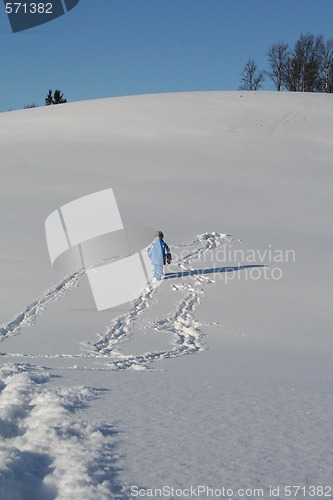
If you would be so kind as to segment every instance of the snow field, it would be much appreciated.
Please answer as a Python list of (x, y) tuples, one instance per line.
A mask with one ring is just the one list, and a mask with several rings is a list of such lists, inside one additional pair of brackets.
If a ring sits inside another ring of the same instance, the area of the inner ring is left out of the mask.
[[(11, 499), (116, 498), (128, 499), (131, 484), (149, 488), (167, 485), (186, 488), (197, 482), (214, 487), (257, 488), (288, 484), (331, 484), (332, 475), (332, 306), (332, 161), (332, 96), (283, 93), (211, 92), (128, 97), (84, 102), (1, 114), (1, 247), (0, 254), (1, 392), (1, 432), (2, 438), (0, 495)], [(169, 268), (163, 285), (149, 290), (132, 305), (98, 314), (92, 306), (85, 274), (77, 271), (66, 277), (54, 274), (48, 257), (44, 231), (45, 218), (57, 208), (80, 197), (113, 187), (125, 225), (148, 225), (163, 230), (168, 244), (181, 257)], [(282, 276), (280, 280), (265, 279), (264, 271), (271, 272), (269, 258), (255, 262), (221, 262), (215, 257), (226, 246), (262, 252), (268, 248), (295, 251), (296, 260), (281, 263)]]

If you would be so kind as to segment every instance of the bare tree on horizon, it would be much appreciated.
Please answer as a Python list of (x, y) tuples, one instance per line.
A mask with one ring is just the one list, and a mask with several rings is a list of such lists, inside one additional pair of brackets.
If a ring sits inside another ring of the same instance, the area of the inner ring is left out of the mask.
[(262, 83), (265, 79), (264, 72), (258, 70), (258, 67), (256, 63), (253, 59), (249, 59), (244, 68), (241, 74), (242, 78), (241, 83), (239, 90), (255, 91), (262, 89)]

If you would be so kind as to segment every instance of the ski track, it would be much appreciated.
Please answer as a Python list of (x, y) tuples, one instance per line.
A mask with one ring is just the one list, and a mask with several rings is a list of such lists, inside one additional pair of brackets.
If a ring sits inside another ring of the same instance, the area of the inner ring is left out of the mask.
[[(141, 297), (136, 300), (130, 312), (119, 316), (103, 332), (98, 334), (99, 340), (94, 343), (89, 343), (84, 346), (86, 351), (78, 354), (47, 354), (37, 355), (14, 353), (0, 353), (0, 356), (15, 358), (19, 357), (28, 359), (49, 358), (77, 359), (90, 358), (98, 360), (103, 364), (102, 368), (86, 367), (81, 369), (98, 370), (143, 370), (150, 369), (150, 364), (157, 360), (195, 353), (204, 350), (200, 325), (194, 318), (194, 313), (205, 297), (205, 288), (215, 281), (206, 276), (196, 274), (184, 283), (176, 283), (170, 286), (173, 291), (181, 292), (184, 296), (177, 306), (176, 311), (172, 312), (164, 318), (159, 319), (143, 328), (149, 327), (172, 336), (174, 346), (169, 350), (165, 350), (150, 352), (140, 355), (123, 355), (120, 350), (122, 343), (129, 340), (137, 328), (137, 323), (148, 308), (152, 307), (158, 298), (159, 288), (155, 289), (151, 284), (147, 285), (145, 292)], [(35, 301), (8, 323), (0, 327), (0, 340), (4, 340), (7, 336), (18, 334), (22, 328), (33, 324), (41, 313), (52, 301), (57, 300), (64, 295), (72, 288), (78, 285), (80, 280), (85, 274), (85, 270), (81, 270), (69, 276), (50, 289), (39, 299)], [(199, 235), (190, 243), (183, 243), (174, 246), (175, 251), (183, 248), (180, 259), (173, 264), (183, 271), (195, 271), (191, 264), (193, 260), (199, 262), (205, 253), (212, 252), (222, 245), (233, 241), (230, 235), (212, 232)], [(77, 369), (76, 365), (72, 367), (63, 367), (58, 369)]]
[(281, 134), (281, 133), (285, 134), (290, 128), (291, 123), (293, 126), (297, 120), (298, 122), (301, 116), (301, 112), (298, 108), (293, 110), (289, 111), (286, 115), (282, 117), (278, 123), (269, 131), (265, 138), (265, 141), (267, 141), (273, 137), (277, 134)]

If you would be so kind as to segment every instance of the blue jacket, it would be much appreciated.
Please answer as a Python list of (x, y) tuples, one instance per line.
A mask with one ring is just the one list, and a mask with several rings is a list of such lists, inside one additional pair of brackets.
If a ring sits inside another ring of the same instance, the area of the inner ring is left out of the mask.
[(168, 246), (162, 239), (157, 237), (150, 246), (148, 250), (148, 254), (151, 259), (154, 266), (157, 265), (161, 265), (165, 264), (166, 260), (166, 256), (169, 251), (170, 253), (170, 250)]

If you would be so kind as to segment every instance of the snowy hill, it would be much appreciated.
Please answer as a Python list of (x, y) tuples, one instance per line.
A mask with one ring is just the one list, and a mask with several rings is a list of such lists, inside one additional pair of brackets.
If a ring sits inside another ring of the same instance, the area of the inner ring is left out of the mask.
[[(332, 331), (331, 291), (332, 287), (332, 142), (333, 96), (327, 95), (278, 93), (206, 92), (112, 98), (0, 114), (1, 146), (1, 285), (0, 458), (0, 497), (5, 499), (128, 498), (145, 498), (162, 496), (152, 488), (174, 487), (177, 491), (164, 491), (166, 498), (186, 497), (188, 490), (203, 485), (216, 489), (229, 488), (229, 498), (248, 488), (247, 497), (271, 497), (269, 487), (281, 487), (276, 498), (288, 498), (284, 487), (291, 484), (304, 487), (304, 498), (311, 497), (310, 485), (332, 486)], [(81, 197), (112, 187), (125, 225), (162, 228), (173, 255), (173, 263), (166, 268), (166, 278), (158, 288), (149, 287), (138, 301), (97, 313), (84, 270), (75, 269), (68, 276), (53, 270), (49, 259), (44, 230), (45, 219), (59, 207)], [(207, 489), (200, 491), (200, 498), (209, 497)]]

